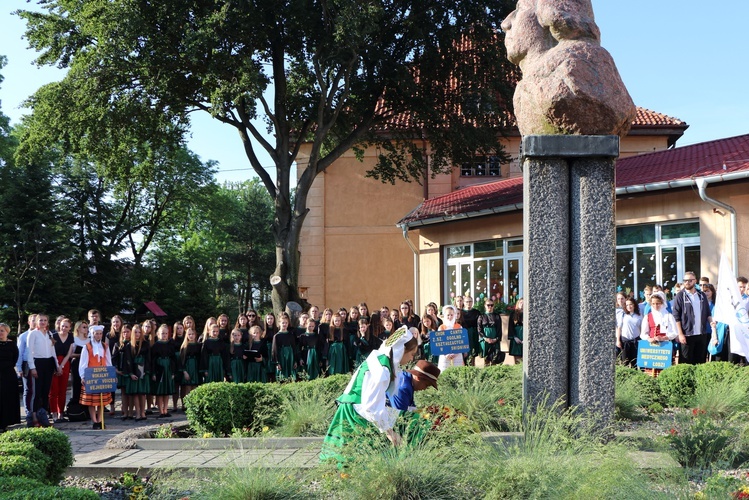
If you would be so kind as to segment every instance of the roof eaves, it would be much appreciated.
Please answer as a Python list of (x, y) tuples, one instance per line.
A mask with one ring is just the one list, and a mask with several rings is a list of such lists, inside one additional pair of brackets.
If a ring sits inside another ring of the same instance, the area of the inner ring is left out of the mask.
[[(458, 220), (467, 219), (502, 213), (506, 213), (521, 210), (523, 206), (522, 202), (520, 203), (510, 204), (477, 211), (445, 215), (437, 217), (428, 218), (407, 222), (400, 222), (395, 225), (401, 228), (406, 227), (410, 229), (423, 226), (457, 221)], [(407, 215), (404, 220), (408, 218)]]

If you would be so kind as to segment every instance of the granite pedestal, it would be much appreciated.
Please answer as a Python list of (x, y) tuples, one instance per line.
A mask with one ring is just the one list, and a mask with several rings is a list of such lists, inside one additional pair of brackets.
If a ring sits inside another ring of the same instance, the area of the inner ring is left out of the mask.
[(619, 136), (592, 136), (552, 135), (524, 137), (522, 145), (524, 185), (524, 231), (526, 248), (524, 266), (525, 299), (524, 328), (524, 399), (526, 410), (547, 396), (549, 403), (561, 399), (587, 413), (604, 425), (612, 419), (614, 411), (615, 327), (615, 307), (612, 295), (615, 288), (615, 160), (619, 153)]

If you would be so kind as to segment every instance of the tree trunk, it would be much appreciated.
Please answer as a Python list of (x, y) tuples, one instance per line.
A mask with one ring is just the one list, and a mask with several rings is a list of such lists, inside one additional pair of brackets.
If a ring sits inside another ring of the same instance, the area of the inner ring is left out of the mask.
[(274, 232), (276, 252), (276, 267), (270, 279), (272, 287), (271, 299), (274, 311), (284, 311), (287, 303), (291, 301), (299, 301), (298, 285), (298, 277), (300, 256), (299, 249), (299, 240), (301, 228), (306, 215), (306, 210), (300, 214), (298, 211), (292, 214), (290, 204), (281, 202), (277, 197), (276, 202), (276, 218), (274, 222)]

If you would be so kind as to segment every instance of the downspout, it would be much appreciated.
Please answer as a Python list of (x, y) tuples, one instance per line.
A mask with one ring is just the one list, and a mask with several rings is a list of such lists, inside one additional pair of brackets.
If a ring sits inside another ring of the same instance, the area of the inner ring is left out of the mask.
[(403, 224), (402, 229), (404, 238), (411, 249), (414, 255), (414, 311), (420, 311), (419, 286), (419, 266), (418, 251), (411, 241), (408, 235), (409, 228), (407, 224)]
[(721, 208), (729, 212), (730, 214), (732, 262), (734, 271), (738, 276), (738, 242), (737, 219), (736, 210), (731, 206), (727, 204), (709, 197), (706, 193), (706, 189), (709, 182), (705, 177), (695, 179), (699, 194), (702, 200), (716, 207)]

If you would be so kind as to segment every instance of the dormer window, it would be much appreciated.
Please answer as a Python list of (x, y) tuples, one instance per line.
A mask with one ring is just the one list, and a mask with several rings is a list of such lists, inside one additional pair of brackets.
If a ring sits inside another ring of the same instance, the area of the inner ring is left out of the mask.
[(501, 177), (501, 162), (499, 156), (489, 155), (476, 155), (472, 161), (461, 164), (461, 177)]

